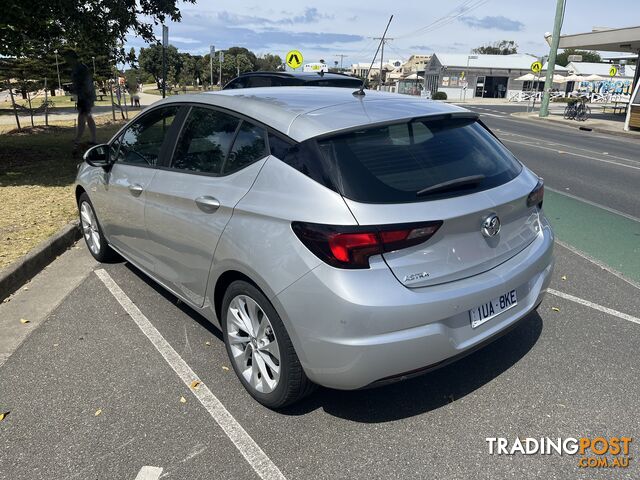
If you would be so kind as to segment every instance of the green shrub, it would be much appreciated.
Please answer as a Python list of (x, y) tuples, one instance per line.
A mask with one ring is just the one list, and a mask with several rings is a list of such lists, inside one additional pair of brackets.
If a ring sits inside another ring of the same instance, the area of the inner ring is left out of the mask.
[(447, 96), (446, 92), (440, 91), (434, 93), (431, 99), (438, 100), (446, 100), (447, 98)]

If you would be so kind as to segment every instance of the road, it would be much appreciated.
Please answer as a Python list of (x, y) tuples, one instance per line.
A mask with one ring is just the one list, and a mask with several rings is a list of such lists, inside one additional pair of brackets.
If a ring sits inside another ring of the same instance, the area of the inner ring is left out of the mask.
[[(481, 350), (453, 364), (418, 378), (378, 389), (349, 392), (321, 389), (299, 404), (278, 413), (261, 407), (244, 392), (230, 366), (219, 330), (125, 262), (98, 265), (79, 242), (0, 308), (0, 412), (11, 412), (0, 423), (0, 479), (137, 478), (238, 478), (353, 478), (547, 478), (638, 478), (640, 372), (640, 290), (633, 277), (635, 244), (624, 239), (637, 228), (639, 171), (628, 167), (638, 162), (631, 142), (512, 119), (503, 108), (483, 105), (498, 112), (482, 118), (522, 161), (544, 177), (549, 188), (544, 204), (562, 242), (556, 246), (556, 271), (546, 300), (518, 328)], [(578, 467), (578, 455), (489, 455), (486, 437), (594, 437), (633, 436), (630, 466), (626, 469), (587, 469)], [(591, 243), (579, 244), (592, 235), (599, 235), (631, 265), (631, 275), (615, 267), (616, 256)], [(196, 391), (189, 387), (192, 377), (203, 381)], [(605, 228), (623, 228), (621, 238)]]

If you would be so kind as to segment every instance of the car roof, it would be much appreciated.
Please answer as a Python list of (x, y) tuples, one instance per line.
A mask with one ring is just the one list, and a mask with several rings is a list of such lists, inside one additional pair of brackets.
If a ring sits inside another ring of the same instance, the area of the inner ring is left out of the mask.
[(276, 71), (256, 71), (254, 72), (246, 72), (241, 74), (233, 79), (238, 78), (261, 76), (288, 78), (297, 78), (305, 80), (332, 79), (347, 79), (349, 80), (354, 79), (358, 80), (358, 77), (352, 76), (344, 73), (330, 72), (324, 72), (321, 74), (318, 72), (298, 72)]
[(325, 134), (367, 125), (456, 112), (470, 112), (460, 107), (412, 96), (366, 90), (364, 96), (353, 95), (352, 89), (333, 87), (265, 87), (245, 89), (234, 89), (203, 93), (172, 96), (155, 104), (190, 103), (197, 103), (221, 107), (254, 119), (275, 129), (297, 141), (301, 141)]

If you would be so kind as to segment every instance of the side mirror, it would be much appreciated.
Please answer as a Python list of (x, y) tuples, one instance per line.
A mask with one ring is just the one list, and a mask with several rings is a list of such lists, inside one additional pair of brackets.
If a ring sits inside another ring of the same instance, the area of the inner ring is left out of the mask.
[(111, 166), (110, 154), (110, 150), (109, 145), (105, 144), (101, 144), (92, 147), (87, 150), (84, 155), (83, 158), (85, 162), (92, 166), (106, 168)]

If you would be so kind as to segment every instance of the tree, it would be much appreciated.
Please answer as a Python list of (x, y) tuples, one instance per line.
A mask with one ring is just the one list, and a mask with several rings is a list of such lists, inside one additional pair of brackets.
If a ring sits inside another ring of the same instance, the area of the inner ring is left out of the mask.
[(473, 49), (470, 53), (481, 54), (504, 55), (508, 55), (517, 53), (518, 46), (515, 41), (511, 40), (503, 40), (490, 44), (484, 45)]
[[(37, 52), (51, 52), (58, 46), (65, 44), (71, 47), (82, 47), (96, 54), (109, 53), (116, 45), (124, 43), (126, 34), (133, 34), (149, 42), (155, 41), (153, 26), (168, 20), (179, 21), (181, 17), (176, 0), (33, 0), (27, 2), (20, 0), (4, 0), (2, 8), (3, 14), (0, 24), (0, 55), (16, 57), (23, 56), (32, 56)], [(193, 4), (196, 0), (184, 0)]]
[(569, 62), (568, 57), (571, 55), (582, 55), (582, 62), (587, 62), (598, 63), (602, 61), (600, 56), (597, 52), (593, 51), (578, 50), (574, 48), (567, 48), (561, 53), (556, 56), (556, 64), (563, 66), (567, 66)]
[(265, 54), (262, 56), (257, 58), (256, 64), (255, 66), (257, 71), (275, 71), (281, 69), (283, 62), (282, 58), (280, 56), (271, 54)]
[[(162, 89), (162, 60), (163, 48), (161, 44), (156, 43), (147, 48), (141, 48), (138, 59), (139, 67), (143, 74), (149, 74), (154, 78), (158, 89)], [(175, 77), (179, 76), (181, 68), (181, 58), (176, 47), (170, 45), (167, 47), (166, 58), (167, 80), (169, 80), (171, 76)]]

